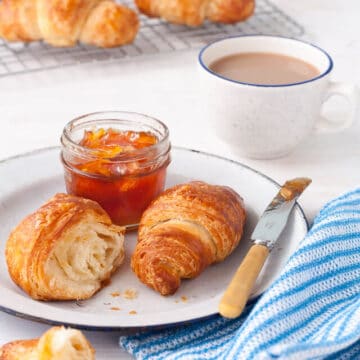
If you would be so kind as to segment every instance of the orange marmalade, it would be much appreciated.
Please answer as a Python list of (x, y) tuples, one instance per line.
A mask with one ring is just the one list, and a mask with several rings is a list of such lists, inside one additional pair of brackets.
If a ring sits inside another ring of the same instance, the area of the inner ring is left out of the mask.
[(166, 169), (170, 161), (170, 143), (161, 138), (161, 134), (156, 134), (152, 131), (147, 131), (146, 127), (138, 128), (135, 125), (134, 129), (110, 127), (82, 128), (82, 136), (77, 135), (77, 141), (68, 143), (64, 131), (62, 139), (63, 146), (62, 153), (62, 160), (64, 165), (66, 189), (68, 193), (87, 198), (97, 201), (108, 213), (115, 224), (133, 227), (138, 223), (143, 212), (154, 198), (158, 196), (163, 190), (165, 185)]

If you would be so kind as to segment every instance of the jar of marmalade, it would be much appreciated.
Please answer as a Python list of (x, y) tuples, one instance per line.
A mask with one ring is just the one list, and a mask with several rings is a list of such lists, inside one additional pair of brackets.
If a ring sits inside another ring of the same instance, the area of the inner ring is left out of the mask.
[(170, 162), (170, 145), (168, 128), (162, 122), (142, 114), (126, 112), (100, 112), (82, 116), (71, 121), (65, 126), (61, 139), (62, 146), (61, 159), (64, 166), (66, 188), (68, 193), (97, 201), (108, 213), (114, 223), (132, 228), (137, 225), (143, 212), (154, 198), (162, 192), (165, 186), (166, 170)]

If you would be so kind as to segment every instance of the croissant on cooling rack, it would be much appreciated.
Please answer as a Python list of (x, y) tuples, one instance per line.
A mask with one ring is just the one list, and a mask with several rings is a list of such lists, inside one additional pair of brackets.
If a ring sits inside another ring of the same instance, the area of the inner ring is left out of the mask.
[(242, 235), (246, 216), (242, 198), (235, 191), (228, 187), (211, 185), (199, 181), (176, 186), (167, 190), (156, 199), (147, 209), (142, 216), (139, 227), (138, 241), (131, 260), (132, 269), (143, 283), (151, 287), (163, 295), (174, 294), (179, 287), (182, 278), (193, 278), (197, 276), (210, 264), (224, 260), (235, 248), (238, 244)]
[(6, 244), (5, 254), (9, 272), (12, 280), (33, 298), (40, 300), (77, 300), (89, 298), (107, 282), (112, 274), (124, 260), (124, 228), (112, 224), (108, 215), (96, 202), (78, 197), (65, 194), (57, 194), (35, 212), (24, 219), (12, 232)]
[(0, 360), (91, 360), (95, 359), (95, 351), (81, 331), (73, 329), (67, 329), (63, 327), (53, 327), (43, 334), (39, 339), (27, 340), (20, 340), (11, 342), (0, 347)]
[(87, 44), (103, 47), (113, 47), (131, 43), (134, 39), (138, 31), (139, 25), (138, 17), (134, 11), (124, 6), (118, 4), (113, 0), (1, 0), (0, 5), (0, 36), (8, 41), (20, 41), (27, 42), (41, 40), (55, 46), (74, 46), (77, 41)]
[(151, 17), (160, 17), (172, 23), (181, 24), (192, 26), (199, 26), (206, 20), (221, 23), (233, 23), (244, 20), (253, 14), (255, 6), (255, 0), (135, 0), (136, 3), (140, 11)]

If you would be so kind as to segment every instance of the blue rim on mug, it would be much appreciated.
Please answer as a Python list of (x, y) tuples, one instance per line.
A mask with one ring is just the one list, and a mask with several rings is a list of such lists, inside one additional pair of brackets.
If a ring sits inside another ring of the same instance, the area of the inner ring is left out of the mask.
[[(333, 61), (330, 55), (324, 50), (318, 46), (308, 42), (301, 40), (285, 36), (271, 35), (254, 34), (252, 35), (238, 35), (228, 36), (214, 41), (202, 48), (198, 56), (198, 60), (203, 69), (209, 73), (209, 74), (226, 81), (237, 84), (257, 87), (268, 88), (275, 88), (295, 86), (304, 84), (312, 82), (320, 79), (330, 73), (333, 68)], [(248, 37), (265, 37), (274, 38), (285, 39), (301, 43), (313, 47), (321, 52), (326, 56), (329, 61), (329, 65), (327, 69), (319, 75), (311, 79), (300, 82), (284, 84), (258, 84), (243, 82), (231, 79), (223, 76), (211, 70), (208, 66), (204, 64), (203, 59), (203, 55), (206, 50), (215, 44), (216, 44), (225, 40), (237, 38), (246, 38)]]

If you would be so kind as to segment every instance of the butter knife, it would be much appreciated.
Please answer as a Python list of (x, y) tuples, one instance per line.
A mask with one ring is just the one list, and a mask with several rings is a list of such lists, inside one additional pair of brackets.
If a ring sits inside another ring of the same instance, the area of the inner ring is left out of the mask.
[(297, 178), (285, 182), (275, 197), (265, 210), (257, 224), (251, 236), (253, 244), (239, 267), (227, 288), (219, 304), (219, 312), (223, 317), (230, 318), (236, 318), (241, 314), (251, 293), (252, 289), (261, 270), (270, 252), (276, 243), (285, 227), (292, 209), (295, 203), (298, 198), (311, 182), (309, 178)]

